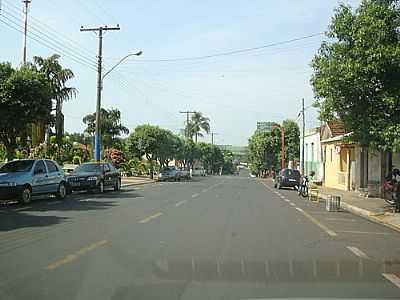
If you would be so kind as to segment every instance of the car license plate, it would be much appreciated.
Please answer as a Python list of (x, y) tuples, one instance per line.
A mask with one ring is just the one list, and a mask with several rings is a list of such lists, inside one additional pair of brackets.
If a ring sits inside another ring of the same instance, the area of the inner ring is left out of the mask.
[(290, 182), (296, 182), (296, 180), (294, 179), (289, 179)]
[(73, 187), (77, 187), (80, 186), (80, 182), (71, 182), (71, 186)]
[(7, 187), (10, 185), (7, 183), (0, 183), (0, 187)]

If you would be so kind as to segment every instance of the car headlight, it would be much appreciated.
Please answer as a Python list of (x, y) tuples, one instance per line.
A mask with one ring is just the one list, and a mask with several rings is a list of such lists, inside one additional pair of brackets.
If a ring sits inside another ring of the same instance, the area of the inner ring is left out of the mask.
[(9, 181), (8, 186), (13, 187), (15, 187), (17, 185), (16, 182), (10, 182)]
[(99, 178), (95, 176), (91, 176), (93, 177), (88, 177), (87, 180), (90, 181), (95, 181)]

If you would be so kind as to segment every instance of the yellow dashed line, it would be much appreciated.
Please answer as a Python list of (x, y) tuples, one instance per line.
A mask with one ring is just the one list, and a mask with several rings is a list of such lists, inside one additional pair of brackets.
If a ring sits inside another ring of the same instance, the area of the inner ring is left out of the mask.
[(77, 260), (84, 255), (110, 242), (106, 240), (101, 240), (101, 241), (91, 244), (88, 246), (83, 248), (72, 254), (68, 255), (62, 259), (54, 262), (46, 267), (47, 270), (51, 271), (60, 267), (66, 264), (71, 263)]

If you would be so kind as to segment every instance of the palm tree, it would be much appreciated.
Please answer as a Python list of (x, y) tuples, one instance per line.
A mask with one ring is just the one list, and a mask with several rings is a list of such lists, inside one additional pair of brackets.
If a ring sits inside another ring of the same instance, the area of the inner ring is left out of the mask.
[(54, 54), (47, 58), (44, 58), (36, 56), (33, 57), (33, 64), (32, 66), (35, 70), (44, 74), (50, 83), (52, 93), (52, 97), (55, 102), (55, 127), (57, 143), (61, 145), (64, 128), (64, 116), (62, 112), (62, 107), (64, 102), (74, 97), (76, 97), (77, 91), (75, 88), (66, 86), (67, 81), (74, 78), (74, 74), (71, 69), (64, 68), (59, 64), (60, 55)]
[(205, 117), (201, 112), (195, 112), (192, 116), (187, 128), (188, 128), (188, 132), (190, 132), (190, 136), (195, 136), (195, 142), (197, 143), (199, 135), (201, 137), (204, 135), (200, 132), (203, 131), (209, 134), (210, 130), (209, 118)]

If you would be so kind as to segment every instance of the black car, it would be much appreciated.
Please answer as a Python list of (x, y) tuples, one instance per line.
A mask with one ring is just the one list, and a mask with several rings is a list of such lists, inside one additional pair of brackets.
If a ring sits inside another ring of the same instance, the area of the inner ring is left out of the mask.
[(86, 163), (82, 164), (75, 169), (67, 178), (68, 186), (68, 192), (85, 190), (87, 191), (92, 190), (97, 191), (101, 193), (107, 188), (111, 187), (117, 192), (121, 187), (121, 179), (120, 172), (110, 163), (100, 163), (94, 162), (92, 163)]
[(274, 187), (279, 189), (283, 187), (288, 187), (295, 188), (299, 186), (300, 184), (300, 172), (297, 170), (285, 168), (281, 170), (275, 178), (274, 181), (275, 182)]

